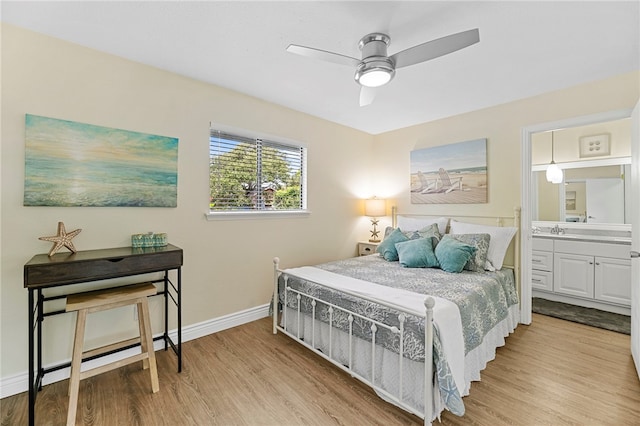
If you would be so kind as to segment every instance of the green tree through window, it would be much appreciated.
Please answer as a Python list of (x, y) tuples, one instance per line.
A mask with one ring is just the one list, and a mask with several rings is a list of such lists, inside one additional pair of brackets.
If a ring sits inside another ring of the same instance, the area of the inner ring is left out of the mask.
[(274, 142), (248, 138), (212, 130), (210, 136), (210, 211), (283, 210), (304, 210), (304, 189), (303, 171), (305, 148), (282, 144)]

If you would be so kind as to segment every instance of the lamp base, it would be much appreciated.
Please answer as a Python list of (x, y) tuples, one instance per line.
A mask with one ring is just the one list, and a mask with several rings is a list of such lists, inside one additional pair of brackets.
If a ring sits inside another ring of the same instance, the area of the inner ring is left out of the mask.
[(378, 219), (376, 218), (372, 218), (371, 220), (373, 227), (374, 228), (370, 231), (371, 233), (371, 237), (368, 241), (374, 243), (378, 243), (380, 242), (379, 235), (380, 231), (377, 230)]

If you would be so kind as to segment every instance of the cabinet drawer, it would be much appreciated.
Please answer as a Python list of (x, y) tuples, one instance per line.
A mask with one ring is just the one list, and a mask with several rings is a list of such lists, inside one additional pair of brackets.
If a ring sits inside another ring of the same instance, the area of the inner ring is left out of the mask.
[(574, 241), (556, 240), (554, 246), (555, 253), (565, 253), (595, 256), (601, 256), (613, 258), (629, 259), (631, 246), (627, 244), (612, 244), (592, 242), (582, 242)]
[(533, 270), (531, 276), (531, 284), (533, 289), (549, 291), (553, 291), (553, 273), (546, 271)]
[(378, 246), (380, 244), (376, 243), (366, 243), (362, 242), (364, 243), (358, 243), (358, 255), (361, 256), (375, 254)]
[(106, 279), (173, 269), (181, 266), (183, 261), (182, 249), (178, 249), (172, 246), (155, 249), (142, 249), (126, 248), (88, 251), (75, 254), (64, 253), (60, 256), (50, 258), (39, 255), (24, 266), (24, 281), (25, 287), (31, 287), (54, 286)]
[(532, 253), (532, 268), (535, 272), (536, 270), (543, 271), (553, 271), (553, 252), (550, 252), (534, 250)]
[(554, 242), (552, 239), (536, 237), (534, 236), (532, 239), (532, 249), (535, 250), (539, 250), (552, 252), (554, 249)]

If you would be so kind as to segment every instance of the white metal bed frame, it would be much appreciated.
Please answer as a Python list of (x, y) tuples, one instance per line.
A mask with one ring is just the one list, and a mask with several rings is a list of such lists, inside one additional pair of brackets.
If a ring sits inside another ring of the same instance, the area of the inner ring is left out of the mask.
[[(399, 327), (390, 326), (374, 319), (368, 318), (295, 289), (288, 286), (288, 277), (293, 275), (279, 268), (280, 258), (274, 257), (273, 324), (273, 335), (280, 331), (372, 388), (406, 410), (424, 419), (424, 425), (431, 425), (431, 419), (434, 418), (433, 407), (434, 394), (433, 389), (433, 309), (436, 300), (426, 295), (424, 303), (425, 311), (420, 313), (385, 301), (356, 294), (344, 289), (339, 292), (384, 306), (400, 312), (398, 316)], [(407, 314), (423, 318), (429, 326), (425, 326), (424, 406), (424, 413), (404, 402), (402, 383), (404, 352), (403, 344), (404, 322)], [(398, 395), (391, 394), (376, 383), (375, 370), (375, 355), (376, 333), (379, 327), (385, 328), (398, 335), (400, 344), (398, 356), (399, 370), (399, 380)], [(352, 369), (353, 340), (353, 321), (356, 316), (371, 324), (371, 381)], [(298, 302), (304, 297), (311, 299), (312, 311), (312, 337), (310, 343), (300, 338), (300, 319), (303, 314), (300, 310), (301, 304), (297, 302), (297, 333), (293, 334), (287, 330), (287, 300), (289, 292), (296, 294)], [(349, 327), (348, 340), (349, 362), (346, 366), (332, 358), (332, 322), (334, 310), (340, 310), (348, 314)], [(463, 215), (449, 216), (450, 219), (460, 219), (477, 221), (495, 219), (495, 226), (503, 226), (504, 219), (513, 221), (513, 226), (518, 227), (514, 238), (513, 265), (505, 265), (505, 267), (514, 269), (514, 277), (518, 291), (520, 274), (519, 260), (520, 246), (520, 207), (515, 207), (513, 216), (475, 216)], [(329, 349), (327, 354), (315, 348), (315, 327), (317, 322), (315, 312), (317, 301), (329, 306)], [(278, 282), (281, 273), (285, 273), (285, 301), (283, 305), (283, 326), (278, 325)], [(405, 214), (401, 216), (436, 220), (437, 216), (413, 214)], [(392, 209), (392, 226), (397, 227), (397, 210), (395, 205)]]

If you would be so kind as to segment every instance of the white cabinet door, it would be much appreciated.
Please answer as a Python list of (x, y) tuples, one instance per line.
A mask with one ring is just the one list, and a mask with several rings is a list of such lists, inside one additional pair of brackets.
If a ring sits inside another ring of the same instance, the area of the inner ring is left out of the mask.
[(594, 256), (581, 255), (561, 253), (554, 254), (554, 276), (553, 283), (554, 291), (558, 293), (589, 298), (593, 298), (594, 294)]
[(596, 299), (630, 306), (631, 302), (631, 259), (618, 259), (599, 257), (595, 257), (595, 281), (594, 286)]

